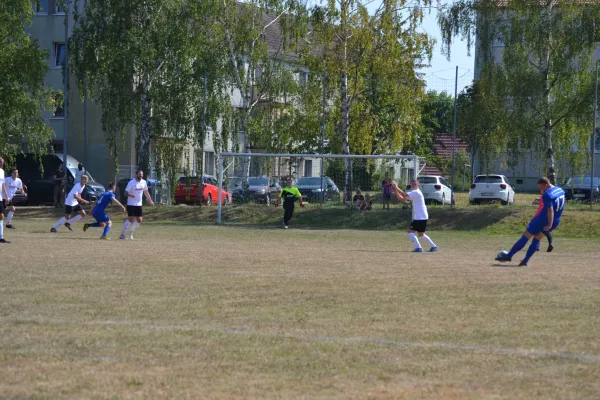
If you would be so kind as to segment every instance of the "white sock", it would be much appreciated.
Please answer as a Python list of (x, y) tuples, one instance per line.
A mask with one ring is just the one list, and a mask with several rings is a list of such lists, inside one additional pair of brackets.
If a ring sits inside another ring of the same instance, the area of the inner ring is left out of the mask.
[(11, 224), (13, 216), (14, 216), (14, 212), (13, 211), (9, 211), (7, 215), (6, 224), (9, 225)]
[(3, 239), (4, 238), (3, 234), (4, 230), (4, 225), (3, 220), (0, 220), (0, 239)]
[(79, 215), (77, 215), (71, 219), (69, 221), (70, 224), (72, 224), (82, 219), (83, 218), (82, 216), (78, 214)]
[(121, 234), (124, 235), (127, 230), (128, 226), (129, 228), (130, 222), (129, 220), (126, 220), (123, 227)]
[(131, 226), (130, 232), (133, 233), (139, 225), (140, 224), (136, 221), (134, 221)]
[(66, 220), (66, 218), (64, 217), (60, 219), (53, 227), (54, 229), (58, 229)]
[(429, 246), (433, 248), (433, 247), (437, 247), (433, 241), (425, 234), (424, 235), (420, 237), (423, 238)]
[(415, 233), (412, 232), (408, 234), (409, 238), (414, 244), (416, 248), (422, 248), (422, 247)]

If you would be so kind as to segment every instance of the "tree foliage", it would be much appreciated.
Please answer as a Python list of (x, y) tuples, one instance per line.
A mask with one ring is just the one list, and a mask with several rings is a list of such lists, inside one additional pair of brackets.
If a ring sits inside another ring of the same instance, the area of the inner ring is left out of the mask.
[(146, 173), (150, 168), (150, 143), (152, 138), (156, 144), (165, 143), (161, 138), (197, 144), (202, 142), (203, 76), (207, 72), (209, 89), (207, 105), (208, 125), (215, 127), (222, 106), (224, 89), (221, 78), (224, 61), (221, 44), (217, 41), (218, 37), (212, 34), (208, 4), (204, 2), (190, 2), (183, 0), (95, 0), (84, 4), (84, 13), (76, 16), (76, 25), (69, 43), (70, 57), (74, 74), (80, 83), (86, 76), (89, 96), (102, 107), (102, 124), (115, 160), (126, 129), (131, 126), (138, 127), (139, 165)]
[(31, 0), (13, 0), (0, 2), (0, 73), (1, 77), (0, 88), (0, 154), (4, 157), (12, 157), (22, 150), (21, 144), (26, 143), (28, 151), (40, 154), (45, 154), (54, 132), (42, 121), (41, 113), (52, 108), (53, 91), (44, 86), (44, 78), (47, 71), (47, 52), (40, 49), (37, 43), (25, 30), (25, 24), (31, 23), (33, 12)]
[[(531, 143), (532, 148), (545, 158), (548, 177), (554, 182), (556, 178), (556, 163), (555, 154), (568, 154), (573, 146), (588, 142), (591, 131), (592, 100), (592, 59), (600, 38), (600, 3), (574, 0), (548, 0), (537, 2), (526, 0), (506, 0), (501, 5), (495, 0), (458, 0), (440, 10), (439, 18), (444, 48), (449, 56), (450, 43), (458, 35), (473, 43), (476, 38), (481, 46), (477, 49), (482, 73), (480, 79), (489, 90), (489, 95), (499, 96), (507, 110), (507, 117), (502, 119), (499, 130), (503, 135), (495, 137), (495, 147), (506, 149), (516, 157), (524, 148), (523, 143)], [(582, 150), (577, 158), (586, 158), (588, 153)]]
[[(428, 35), (417, 31), (423, 16), (420, 4), (403, 0), (384, 0), (374, 13), (369, 14), (365, 2), (358, 0), (330, 0), (322, 6), (315, 6), (311, 11), (311, 22), (312, 32), (308, 39), (310, 45), (305, 47), (302, 59), (313, 73), (326, 72), (328, 77), (328, 101), (336, 116), (335, 132), (329, 132), (332, 149), (347, 154), (351, 152), (362, 154), (395, 152), (401, 148), (404, 141), (412, 135), (420, 125), (419, 102), (424, 93), (423, 85), (415, 71), (423, 61), (430, 58), (432, 43)], [(345, 162), (345, 193), (349, 194), (351, 190), (351, 163)]]

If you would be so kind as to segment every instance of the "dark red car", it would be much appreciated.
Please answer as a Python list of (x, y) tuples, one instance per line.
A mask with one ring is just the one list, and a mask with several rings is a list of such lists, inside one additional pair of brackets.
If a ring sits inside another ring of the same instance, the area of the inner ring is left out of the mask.
[[(217, 180), (214, 176), (204, 175), (200, 181), (200, 177), (180, 177), (175, 192), (175, 204), (200, 204), (201, 201), (204, 205), (210, 205), (218, 201), (218, 184)], [(224, 189), (222, 189), (222, 204), (227, 204), (231, 202), (231, 195)], [(201, 184), (202, 190), (200, 191), (199, 187)], [(202, 198), (199, 196), (202, 192)]]

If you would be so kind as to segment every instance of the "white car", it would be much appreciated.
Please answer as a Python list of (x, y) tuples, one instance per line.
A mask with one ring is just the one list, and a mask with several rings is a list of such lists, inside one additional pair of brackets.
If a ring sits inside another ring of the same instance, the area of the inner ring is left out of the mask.
[[(452, 191), (450, 186), (442, 176), (420, 176), (418, 179), (420, 183), (420, 188), (426, 203), (429, 204), (433, 202), (443, 205), (452, 203)], [(410, 183), (406, 188), (410, 191)]]
[(469, 192), (469, 200), (470, 204), (478, 204), (482, 202), (500, 201), (502, 205), (509, 205), (515, 203), (515, 192), (504, 175), (477, 175)]

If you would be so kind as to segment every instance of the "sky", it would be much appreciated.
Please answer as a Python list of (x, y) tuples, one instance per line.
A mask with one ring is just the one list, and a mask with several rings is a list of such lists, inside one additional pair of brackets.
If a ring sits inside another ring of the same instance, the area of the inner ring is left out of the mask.
[(437, 13), (435, 10), (430, 13), (425, 15), (423, 23), (423, 30), (436, 39), (436, 44), (434, 49), (430, 67), (420, 70), (425, 74), (428, 90), (446, 91), (453, 96), (456, 70), (456, 66), (458, 66), (458, 93), (465, 86), (469, 85), (473, 79), (474, 67), (474, 59), (473, 55), (467, 56), (467, 43), (456, 39), (452, 45), (451, 50), (451, 59), (449, 62), (441, 52), (441, 37), (440, 30), (437, 24)]

